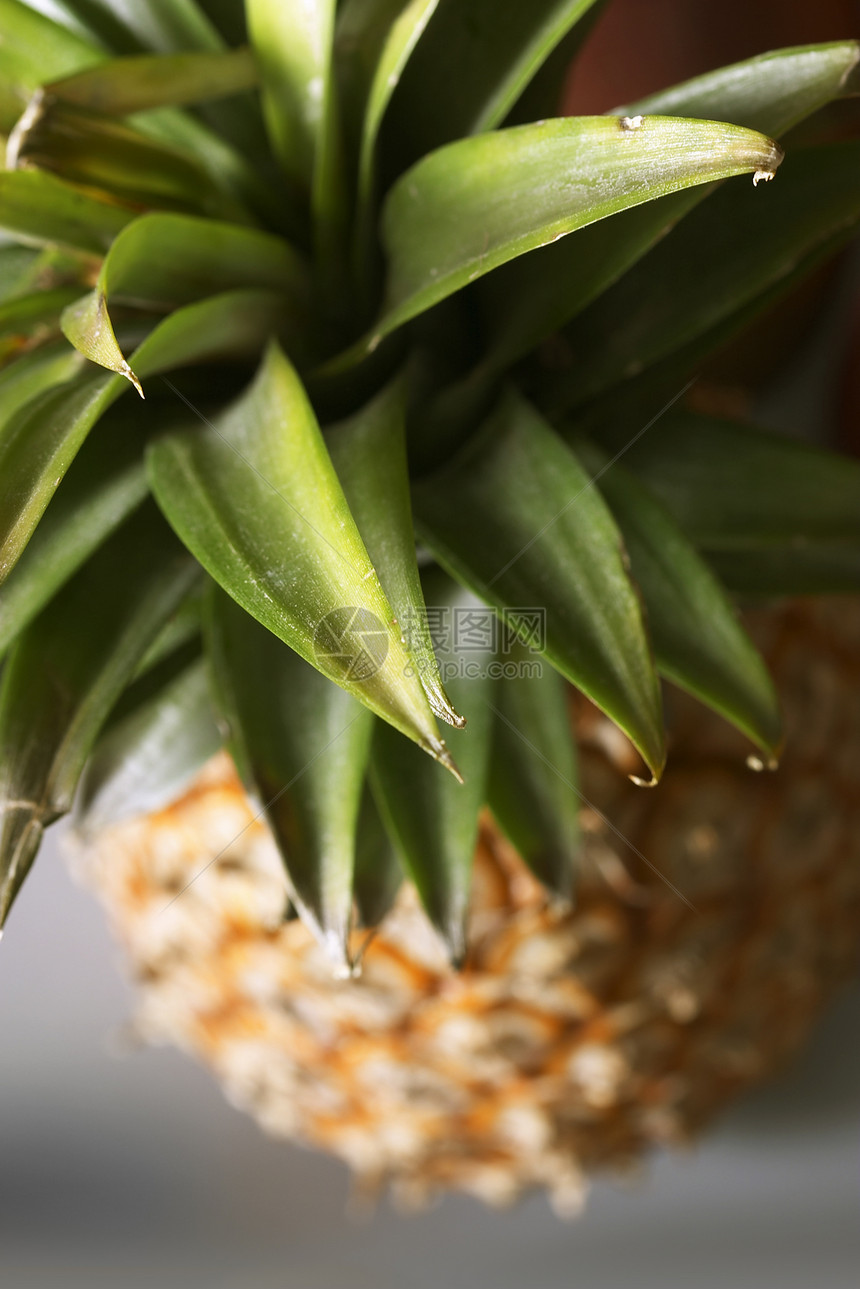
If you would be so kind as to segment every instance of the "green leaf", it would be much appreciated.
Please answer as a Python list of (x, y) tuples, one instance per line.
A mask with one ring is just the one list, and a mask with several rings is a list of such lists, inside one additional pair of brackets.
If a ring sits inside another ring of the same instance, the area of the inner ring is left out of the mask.
[(142, 659), (135, 674), (135, 682), (173, 657), (186, 653), (187, 649), (192, 649), (201, 642), (203, 625), (204, 608), (209, 594), (209, 579), (202, 576), (200, 581), (181, 602), (155, 638)]
[(44, 94), (48, 100), (55, 99), (92, 111), (122, 117), (160, 107), (195, 103), (208, 99), (232, 95), (255, 86), (258, 79), (256, 66), (249, 49), (240, 49), (222, 53), (188, 53), (165, 55), (143, 55), (118, 58), (52, 82), (45, 87)]
[(132, 31), (124, 18), (109, 9), (110, 0), (51, 0), (51, 10), (57, 23), (71, 31), (101, 51), (108, 50), (117, 54), (126, 54), (140, 52), (144, 49), (144, 44)]
[(774, 594), (860, 590), (860, 465), (853, 460), (749, 426), (678, 411), (657, 422), (625, 455), (625, 464), (659, 497), (669, 512), (733, 590)]
[(456, 751), (465, 782), (459, 785), (411, 747), (403, 745), (390, 728), (378, 723), (373, 741), (371, 773), (375, 799), (406, 870), (417, 889), (427, 913), (444, 940), (454, 963), (461, 966), (466, 952), (465, 927), (480, 809), (485, 801), (490, 751), (491, 705), (494, 689), (490, 665), (494, 659), (491, 638), (464, 653), (456, 638), (468, 613), (486, 624), (494, 619), (492, 610), (434, 569), (425, 580), (425, 594), (436, 630), (436, 650), (450, 672), (445, 678), (454, 702), (468, 714), (468, 731), (457, 738)]
[[(283, 291), (255, 288), (222, 290), (178, 309), (157, 324), (131, 357), (141, 381), (171, 369), (219, 359), (249, 358), (258, 355), (272, 335), (287, 336), (292, 341), (297, 323), (294, 310)], [(116, 387), (120, 392), (128, 389), (124, 379), (120, 379)]]
[(860, 216), (860, 143), (852, 141), (794, 153), (775, 184), (760, 193), (735, 185), (725, 186), (685, 219), (613, 287), (576, 318), (564, 331), (566, 369), (544, 383), (546, 404), (556, 410), (574, 406), (684, 350), (690, 350), (688, 368), (713, 348), (717, 338), (732, 330), (849, 237)]
[(282, 855), (290, 881), (291, 897), (302, 918), (339, 965), (349, 971), (348, 940), (351, 923), (355, 836), (374, 717), (345, 691), (320, 674), (221, 591), (214, 595), (208, 640), (219, 704), (228, 724), (241, 773), (262, 807)]
[(308, 399), (295, 371), (273, 343), (252, 385), (214, 424), (199, 421), (167, 434), (149, 450), (151, 486), (168, 519), (203, 566), (241, 606), (317, 668), (444, 763), (451, 764), (411, 658), (348, 507)]
[(192, 50), (218, 52), (225, 44), (217, 29), (201, 5), (192, 0), (135, 0), (128, 13), (128, 21), (146, 45), (160, 52), (169, 53)]
[(117, 344), (108, 309), (112, 299), (127, 300), (165, 310), (235, 288), (259, 287), (281, 292), (294, 311), (303, 315), (308, 287), (305, 267), (299, 255), (284, 240), (268, 233), (181, 215), (156, 213), (141, 216), (117, 238), (103, 263), (95, 289), (66, 310), (62, 318), (64, 332), (72, 344), (89, 359), (129, 379), (140, 391), (139, 383)]
[[(61, 480), (87, 435), (103, 413), (129, 388), (123, 376), (87, 372), (43, 392), (18, 409), (8, 422), (0, 425), (0, 473), (6, 485), (0, 499), (0, 583), (19, 558)], [(270, 292), (228, 292), (176, 311), (157, 326), (135, 352), (133, 360), (143, 379), (170, 369), (225, 356), (231, 357), (259, 352), (272, 332), (283, 302)]]
[(198, 574), (197, 568), (149, 506), (131, 518), (58, 595), (20, 637), (6, 665), (0, 690), (0, 921), (2, 925), (36, 855), (44, 828), (69, 810), (87, 756), (107, 716), (153, 636)]
[(0, 596), (0, 655), (69, 578), (144, 499), (148, 491), (142, 457), (143, 438), (139, 418), (130, 416), (127, 407), (110, 416), (93, 432), (62, 482), (26, 549), (3, 586)]
[(16, 411), (36, 395), (74, 376), (82, 368), (82, 359), (61, 339), (59, 342), (42, 345), (21, 355), (0, 370), (0, 428), (8, 422)]
[(0, 0), (0, 29), (3, 37), (0, 43), (0, 80), (8, 80), (21, 91), (22, 103), (44, 80), (68, 75), (104, 59), (106, 55), (98, 43), (56, 22), (18, 0)]
[(852, 40), (779, 49), (708, 73), (648, 96), (617, 110), (619, 114), (655, 114), (725, 120), (778, 137), (835, 98), (858, 91), (857, 69), (860, 62), (860, 43)]
[(98, 198), (51, 175), (37, 171), (0, 171), (0, 229), (6, 230), (16, 238), (30, 245), (60, 245), (97, 255), (104, 254), (122, 229), (137, 216), (134, 210)]
[(12, 243), (6, 245), (5, 238), (0, 237), (0, 283), (0, 301), (5, 302), (18, 296), (27, 294), (31, 290), (40, 266), (41, 251)]
[(575, 740), (565, 683), (557, 672), (543, 662), (536, 651), (515, 640), (500, 661), (503, 674), (495, 695), (488, 802), (497, 822), (538, 879), (565, 899), (570, 897), (579, 848), (579, 796)]
[(769, 758), (777, 757), (782, 736), (779, 700), (764, 662), (742, 626), (726, 593), (666, 509), (636, 477), (589, 445), (579, 445), (577, 454), (594, 473), (623, 536), (633, 575), (643, 595), (659, 671), (739, 727)]
[[(189, 52), (216, 54), (225, 50), (225, 39), (220, 32), (223, 23), (210, 0), (204, 6), (191, 0), (135, 0), (125, 11), (124, 16), (137, 34), (137, 46), (125, 48), (127, 53), (155, 51), (167, 55)], [(208, 124), (210, 145), (218, 135), (250, 162), (249, 171), (258, 170), (264, 183), (280, 187), (277, 169), (272, 164), (259, 104), (259, 95), (255, 93), (233, 97), (229, 103), (206, 101), (197, 111)], [(243, 7), (232, 1), (232, 25), (245, 28)], [(201, 125), (186, 114), (172, 113), (175, 125)], [(276, 196), (283, 210), (284, 194), (280, 191)], [(246, 31), (241, 41), (228, 43), (248, 43)], [(154, 118), (148, 113), (146, 124), (148, 128)], [(165, 109), (158, 112), (163, 123)], [(213, 175), (217, 171), (211, 165), (207, 167)], [(276, 215), (275, 226), (281, 227)]]
[(52, 325), (58, 328), (61, 311), (80, 294), (80, 286), (63, 286), (47, 289), (0, 304), (0, 335), (4, 338), (11, 336), (27, 336), (38, 328)]
[(408, 133), (408, 162), (454, 139), (499, 127), (551, 52), (590, 8), (595, 0), (533, 0), (528, 4), (500, 4), (495, 0), (442, 0), (405, 73), (396, 98), (397, 120)]
[(657, 779), (665, 759), (660, 694), (640, 604), (627, 572), (620, 534), (600, 494), (571, 451), (533, 409), (513, 395), (506, 396), (480, 433), (450, 465), (417, 485), (413, 498), (420, 532), (440, 562), (508, 617), (514, 630), (523, 631), (523, 614), (545, 613), (545, 656), (626, 733)]
[(257, 59), (263, 86), (264, 115), (274, 149), (288, 175), (303, 187), (310, 188), (313, 176), (319, 165), (330, 113), (331, 67), (335, 6), (334, 0), (247, 0), (246, 12), (251, 40)]
[[(262, 156), (255, 139), (247, 140), (243, 131), (234, 131), (238, 138), (229, 140), (190, 112), (167, 108), (136, 115), (130, 120), (141, 133), (194, 156), (214, 184), (225, 194), (231, 195), (243, 213), (240, 222), (248, 223), (247, 212), (253, 212), (273, 231), (287, 233), (288, 216), (295, 222), (295, 213), (286, 209), (285, 196), (277, 182), (276, 165), (267, 150)], [(230, 110), (239, 100), (234, 97), (227, 105), (204, 105), (200, 110), (212, 116), (220, 106)], [(229, 119), (238, 125), (242, 124), (241, 114), (232, 112)]]
[[(490, 336), (485, 367), (495, 374), (530, 351), (578, 313), (636, 262), (668, 229), (710, 193), (707, 187), (674, 194), (620, 214), (612, 223), (597, 223), (577, 235), (512, 262), (480, 283), (482, 314)], [(857, 41), (776, 51), (708, 74), (619, 110), (618, 115), (658, 114), (725, 121), (777, 138), (795, 123), (845, 91), (860, 56)]]
[(38, 395), (22, 406), (0, 430), (0, 472), (6, 485), (0, 503), (0, 583), (6, 578), (20, 556), (61, 479), (90, 429), (108, 405), (110, 378), (84, 373)]
[(362, 795), (356, 832), (356, 845), (353, 887), (358, 918), (361, 925), (372, 928), (378, 926), (391, 907), (403, 882), (403, 872), (396, 850), (389, 837), (374, 800), (370, 786), (366, 784)]
[(608, 0), (593, 0), (586, 11), (558, 42), (544, 60), (501, 123), (506, 126), (524, 124), (564, 114), (564, 95), (572, 67), (606, 7)]
[(357, 180), (356, 243), (358, 253), (366, 254), (371, 231), (377, 142), (382, 121), (394, 90), (415, 47), (440, 0), (348, 0), (338, 15), (335, 36), (335, 54), (342, 94), (345, 127), (357, 157)]
[(161, 810), (178, 798), (189, 786), (203, 765), (217, 752), (223, 741), (213, 710), (205, 661), (196, 651), (181, 650), (175, 659), (167, 659), (155, 686), (150, 676), (132, 686), (122, 700), (122, 713), (115, 712), (95, 746), (83, 774), (75, 806), (76, 826), (87, 835), (132, 817)]
[(115, 199), (135, 206), (182, 210), (251, 225), (255, 219), (237, 199), (231, 185), (200, 164), (194, 154), (167, 144), (126, 124), (50, 97), (39, 90), (11, 134), (7, 149), (7, 165), (10, 170), (26, 167), (50, 172), (69, 182), (110, 194)]
[(441, 681), (429, 629), (416, 558), (405, 441), (405, 391), (401, 382), (393, 383), (351, 419), (327, 432), (327, 445), (348, 504), (404, 638), (416, 672), (435, 715), (455, 727), (462, 727), (464, 721), (452, 708)]
[(390, 266), (382, 315), (367, 336), (329, 365), (332, 371), (361, 358), (397, 327), (501, 264), (595, 221), (684, 187), (748, 171), (771, 174), (783, 156), (775, 144), (756, 133), (723, 124), (648, 117), (636, 128), (627, 128), (616, 118), (585, 117), (546, 121), (461, 140), (425, 157), (400, 179), (388, 194), (383, 211), (382, 235)]

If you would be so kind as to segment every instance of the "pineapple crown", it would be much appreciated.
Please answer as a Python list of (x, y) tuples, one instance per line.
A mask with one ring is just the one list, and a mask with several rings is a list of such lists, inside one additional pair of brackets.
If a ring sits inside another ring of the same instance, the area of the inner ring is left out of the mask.
[(860, 51), (855, 41), (780, 50), (694, 79), (602, 116), (555, 118), (563, 77), (602, 5), (594, 0), (301, 0), (136, 0), (134, 21), (107, 0), (55, 0), (50, 18), (21, 0), (0, 0), (0, 131), (8, 136), (0, 189), (0, 576), (0, 921), (4, 921), (48, 826), (74, 807), (86, 828), (169, 802), (225, 739), (284, 856), (292, 905), (343, 963), (353, 917), (371, 926), (384, 914), (405, 868), (455, 960), (462, 959), (472, 851), (484, 803), (540, 879), (568, 895), (577, 855), (578, 791), (565, 681), (577, 687), (620, 727), (655, 782), (666, 759), (660, 676), (686, 689), (741, 728), (767, 765), (780, 750), (779, 706), (767, 670), (737, 618), (732, 597), (860, 589), (860, 466), (825, 450), (696, 410), (684, 398), (703, 363), (850, 239), (860, 218), (860, 147), (851, 103)]

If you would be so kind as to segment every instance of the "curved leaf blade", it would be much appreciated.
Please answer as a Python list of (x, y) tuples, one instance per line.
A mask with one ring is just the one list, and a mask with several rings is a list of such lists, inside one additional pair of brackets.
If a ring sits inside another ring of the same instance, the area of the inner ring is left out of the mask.
[(389, 386), (350, 420), (327, 431), (326, 441), (345, 496), (413, 660), (413, 664), (435, 716), (460, 729), (464, 723), (445, 694), (432, 644), (416, 558), (405, 441), (405, 392), (400, 381)]
[[(454, 700), (468, 715), (469, 729), (456, 742), (458, 762), (462, 765), (464, 783), (458, 784), (410, 746), (404, 747), (390, 728), (377, 723), (371, 754), (371, 776), (375, 799), (405, 869), (416, 886), (426, 912), (444, 940), (454, 965), (462, 965), (466, 951), (466, 924), (473, 860), (481, 807), (485, 801), (490, 750), (491, 706), (494, 684), (489, 666), (493, 659), (492, 645), (470, 649), (467, 657), (456, 649), (456, 613), (492, 617), (492, 611), (474, 596), (452, 582), (437, 569), (425, 579), (425, 595), (437, 628), (436, 648), (448, 671), (445, 679)], [(468, 672), (462, 665), (465, 660), (470, 664)]]
[[(582, 230), (576, 238), (539, 249), (535, 254), (513, 261), (481, 283), (482, 313), (490, 332), (490, 351), (485, 364), (496, 373), (521, 358), (566, 323), (632, 266), (668, 229), (710, 193), (707, 187), (687, 190), (621, 213), (613, 223), (598, 223)], [(856, 40), (782, 50), (718, 70), (616, 111), (618, 115), (656, 114), (724, 121), (778, 138), (797, 122), (840, 95), (852, 84), (860, 53)]]
[(5, 579), (19, 558), (65, 472), (91, 428), (108, 405), (110, 381), (115, 378), (85, 373), (36, 396), (18, 410), (0, 432), (0, 470), (5, 486), (0, 503), (0, 583)]
[(181, 209), (246, 224), (254, 224), (254, 218), (237, 199), (229, 180), (223, 182), (220, 174), (199, 163), (194, 153), (165, 143), (150, 131), (141, 131), (115, 119), (78, 108), (40, 90), (35, 93), (9, 137), (6, 153), (7, 169), (35, 168), (137, 208)]
[(207, 99), (227, 96), (255, 87), (258, 79), (257, 69), (250, 50), (245, 48), (222, 53), (197, 52), (167, 55), (142, 55), (121, 57), (52, 82), (45, 87), (45, 96), (88, 110), (123, 117), (161, 107), (196, 103)]
[(223, 741), (212, 707), (206, 664), (199, 654), (189, 659), (183, 650), (181, 659), (171, 660), (153, 693), (151, 684), (134, 702), (136, 686), (127, 692), (122, 715), (115, 713), (96, 744), (84, 771), (75, 805), (75, 825), (86, 835), (138, 815), (148, 814), (167, 807), (186, 790), (205, 763), (218, 751)]
[(77, 570), (144, 499), (148, 491), (142, 457), (143, 442), (139, 427), (125, 417), (100, 426), (86, 443), (61, 484), (25, 550), (1, 589), (0, 600), (0, 655), (65, 582)]
[[(246, 130), (236, 131), (238, 138), (228, 138), (218, 131), (218, 122), (208, 125), (190, 112), (167, 108), (136, 115), (131, 121), (140, 132), (193, 156), (219, 191), (232, 198), (240, 223), (249, 224), (248, 212), (254, 212), (270, 230), (290, 235), (287, 224), (294, 219), (294, 212), (286, 207), (284, 194), (277, 189), (275, 163), (266, 150), (262, 157), (253, 137), (245, 141)], [(230, 120), (236, 122), (236, 114), (231, 111), (237, 101), (234, 97), (224, 108), (230, 115)], [(199, 109), (213, 116), (221, 104)], [(260, 132), (265, 147), (265, 135), (260, 121)]]
[(262, 806), (285, 863), (293, 902), (303, 919), (341, 968), (350, 971), (348, 943), (352, 914), (355, 835), (373, 725), (372, 714), (343, 689), (329, 681), (219, 589), (214, 593), (207, 636), (220, 708), (229, 725), (238, 766)]
[(837, 97), (858, 91), (857, 70), (860, 63), (860, 43), (854, 40), (799, 46), (775, 50), (707, 73), (617, 109), (617, 113), (675, 115), (713, 120), (725, 120), (778, 137)]
[(572, 452), (530, 406), (509, 394), (487, 421), (477, 439), (447, 467), (415, 488), (414, 504), (422, 535), (441, 563), (509, 619), (515, 632), (523, 630), (522, 610), (545, 613), (545, 657), (623, 729), (657, 779), (665, 760), (660, 694), (641, 608), (625, 566), (621, 537), (605, 503)]
[(19, 356), (0, 371), (0, 427), (4, 426), (18, 410), (38, 394), (56, 385), (69, 380), (81, 370), (83, 360), (62, 341), (45, 344)]
[(145, 45), (132, 31), (125, 20), (103, 6), (103, 0), (52, 0), (51, 7), (55, 22), (93, 44), (103, 57), (105, 49), (118, 54), (141, 52)]
[(127, 21), (147, 47), (166, 53), (185, 51), (218, 51), (224, 48), (224, 41), (204, 8), (194, 0), (139, 0), (134, 0), (134, 5), (129, 8)]
[(493, 0), (442, 0), (409, 65), (397, 96), (398, 121), (407, 122), (409, 161), (455, 139), (493, 129), (500, 125), (552, 51), (591, 7), (595, 0), (533, 0), (528, 4), (500, 5)]
[(860, 591), (860, 464), (842, 456), (761, 429), (684, 411), (669, 415), (629, 450), (624, 462), (659, 499), (728, 585), (738, 591), (774, 595), (830, 590)]
[(397, 327), (498, 266), (595, 221), (685, 187), (750, 171), (770, 176), (783, 158), (776, 144), (754, 132), (727, 125), (665, 117), (645, 118), (635, 126), (625, 126), (625, 118), (581, 117), (546, 121), (464, 139), (430, 154), (399, 179), (385, 199), (381, 232), (390, 267), (382, 315), (366, 337), (328, 366), (333, 371), (361, 358)]
[(445, 764), (453, 767), (377, 576), (352, 517), (308, 399), (295, 372), (276, 345), (271, 344), (254, 382), (215, 425), (200, 421), (164, 435), (148, 452), (151, 486), (167, 518), (203, 566), (243, 608), (309, 662)]
[(59, 286), (16, 298), (0, 305), (0, 335), (5, 339), (10, 336), (27, 336), (39, 327), (58, 325), (61, 311), (80, 294), (79, 286)]
[[(88, 371), (62, 385), (50, 388), (21, 407), (6, 424), (0, 425), (0, 473), (6, 485), (0, 499), (0, 583), (6, 577), (19, 558), (64, 475), (93, 426), (104, 412), (129, 388), (124, 377), (105, 373), (93, 375)], [(258, 353), (275, 329), (283, 306), (279, 296), (266, 292), (228, 292), (176, 311), (155, 328), (132, 356), (143, 379), (172, 368), (222, 357)]]
[(689, 366), (694, 366), (702, 351), (712, 351), (724, 328), (727, 334), (849, 237), (860, 218), (860, 143), (853, 141), (796, 152), (776, 183), (759, 194), (728, 184), (685, 218), (632, 269), (564, 329), (565, 369), (544, 383), (546, 405), (556, 410), (575, 406), (689, 349)]
[(149, 643), (199, 573), (195, 565), (151, 507), (134, 515), (68, 584), (19, 639), (6, 665), (0, 690), (0, 925), (4, 922), (38, 850), (44, 828), (70, 810), (77, 783), (95, 738)]
[(372, 207), (376, 148), (381, 125), (393, 92), (414, 49), (440, 0), (349, 0), (338, 15), (335, 36), (335, 57), (341, 85), (346, 130), (352, 134), (352, 142), (357, 158), (357, 245), (365, 251)]
[(606, 7), (608, 0), (592, 0), (591, 4), (545, 56), (539, 68), (532, 76), (501, 124), (508, 126), (528, 123), (563, 114), (564, 108), (564, 90), (572, 67)]
[(56, 244), (95, 255), (103, 255), (122, 229), (137, 216), (134, 210), (98, 198), (49, 174), (33, 170), (13, 170), (0, 173), (0, 228), (26, 244), (52, 246)]
[(607, 463), (607, 459), (589, 445), (581, 445), (578, 455), (593, 470), (624, 539), (633, 574), (645, 601), (658, 669), (668, 679), (682, 687), (737, 726), (771, 759), (778, 756), (782, 735), (779, 699), (764, 662), (741, 624), (722, 587), (661, 503), (623, 466)]
[(0, 0), (0, 28), (3, 38), (0, 48), (0, 78), (7, 79), (22, 90), (22, 97), (30, 94), (47, 78), (55, 78), (70, 74), (104, 59), (107, 55), (99, 43), (80, 32), (73, 31), (18, 0)]
[(378, 927), (391, 907), (403, 882), (404, 874), (396, 850), (389, 837), (381, 818), (368, 783), (366, 783), (361, 802), (356, 833), (356, 849), (353, 886), (358, 919), (361, 925), (370, 928)]
[(268, 288), (282, 293), (288, 306), (303, 314), (308, 292), (306, 269), (300, 257), (284, 240), (272, 234), (183, 215), (156, 213), (142, 216), (117, 237), (103, 263), (95, 289), (65, 310), (62, 319), (64, 334), (85, 357), (125, 377), (140, 390), (139, 385), (116, 340), (109, 313), (109, 303), (114, 297), (165, 309), (169, 309), (233, 289)]
[(246, 13), (250, 37), (259, 65), (263, 88), (264, 115), (273, 147), (287, 173), (302, 186), (309, 188), (318, 165), (329, 108), (327, 103), (331, 90), (330, 68), (336, 6), (334, 0), (247, 0)]
[[(228, 40), (220, 30), (226, 26), (221, 15), (213, 13), (213, 0), (207, 0), (203, 6), (194, 0), (136, 0), (126, 8), (123, 16), (134, 33), (132, 46), (126, 41), (122, 48), (115, 38), (110, 45), (119, 52), (159, 53), (167, 55), (192, 52), (221, 54), (229, 44), (247, 43), (244, 6), (230, 2), (230, 25), (234, 30), (238, 26), (243, 33), (239, 41)], [(279, 186), (277, 169), (272, 164), (257, 93), (236, 97), (230, 102), (206, 101), (198, 110), (211, 128), (208, 132), (212, 140), (220, 136), (250, 162), (249, 171), (258, 170), (266, 184)], [(188, 115), (173, 112), (174, 124), (195, 124)], [(283, 193), (279, 193), (281, 211), (284, 205)], [(161, 120), (167, 109), (160, 109)], [(152, 120), (151, 114), (146, 121), (148, 127)]]
[(3, 237), (0, 241), (0, 300), (5, 301), (27, 293), (34, 283), (34, 277), (38, 274), (40, 266), (40, 253), (37, 249), (9, 243)]
[(208, 594), (208, 580), (202, 577), (200, 582), (186, 595), (152, 642), (140, 662), (135, 674), (135, 683), (147, 674), (181, 654), (189, 653), (201, 639), (202, 635), (205, 602)]
[(487, 800), (495, 819), (539, 881), (564, 898), (570, 898), (579, 851), (579, 799), (575, 737), (568, 708), (566, 687), (560, 675), (523, 644), (516, 641), (503, 660), (503, 673), (493, 701), (494, 724)]

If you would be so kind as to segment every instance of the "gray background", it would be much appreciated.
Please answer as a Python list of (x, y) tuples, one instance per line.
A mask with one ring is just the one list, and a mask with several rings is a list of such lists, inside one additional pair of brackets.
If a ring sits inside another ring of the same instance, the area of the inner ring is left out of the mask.
[(311, 1289), (430, 1289), (438, 1285), (544, 1289), (566, 1286), (707, 1289), (789, 1289), (794, 1286), (846, 1289), (857, 1284), (860, 1256), (858, 1140), (860, 1120), (860, 986), (848, 989), (823, 1021), (809, 1051), (789, 1073), (736, 1108), (695, 1154), (661, 1158), (635, 1186), (597, 1185), (583, 1220), (560, 1224), (540, 1196), (507, 1213), (488, 1212), (468, 1199), (450, 1199), (429, 1214), (404, 1217), (383, 1206), (371, 1221), (358, 1225), (345, 1217), (346, 1172), (334, 1161), (266, 1140), (251, 1121), (229, 1108), (206, 1072), (170, 1049), (148, 1050), (119, 1059), (111, 1050), (131, 1011), (131, 998), (99, 907), (88, 893), (74, 886), (50, 841), (23, 893), (0, 949), (0, 1281), (4, 1286), (117, 1287), (185, 1286)]

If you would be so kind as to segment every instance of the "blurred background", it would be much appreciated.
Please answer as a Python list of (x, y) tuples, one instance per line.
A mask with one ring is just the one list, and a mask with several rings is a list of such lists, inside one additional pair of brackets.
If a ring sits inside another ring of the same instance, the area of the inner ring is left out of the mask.
[(490, 1212), (471, 1200), (452, 1198), (427, 1214), (402, 1216), (385, 1205), (362, 1223), (347, 1218), (348, 1178), (340, 1164), (263, 1137), (254, 1124), (227, 1105), (208, 1074), (174, 1050), (154, 1049), (118, 1055), (134, 1004), (101, 911), (91, 895), (74, 884), (52, 836), (22, 895), (0, 949), (0, 1283), (9, 1287), (150, 1289), (155, 1283), (190, 1289), (434, 1289), (439, 1285), (477, 1289), (557, 1289), (564, 1284), (599, 1289), (681, 1289), (810, 1289), (854, 1289), (860, 1254), (860, 984), (846, 989), (820, 1024), (808, 1049), (791, 1070), (732, 1110), (695, 1152), (658, 1158), (636, 1182), (596, 1184), (584, 1217), (565, 1225), (539, 1196), (510, 1211)]

